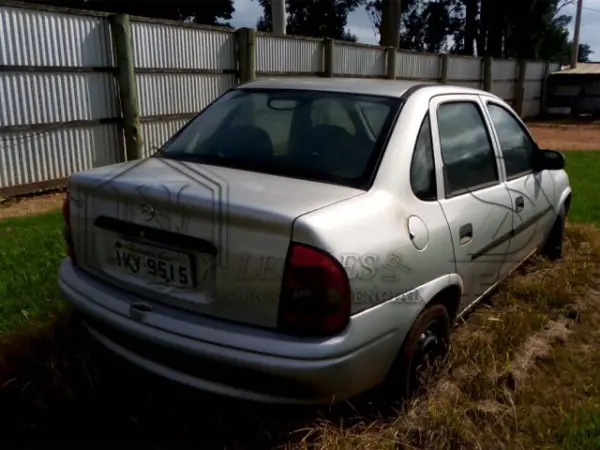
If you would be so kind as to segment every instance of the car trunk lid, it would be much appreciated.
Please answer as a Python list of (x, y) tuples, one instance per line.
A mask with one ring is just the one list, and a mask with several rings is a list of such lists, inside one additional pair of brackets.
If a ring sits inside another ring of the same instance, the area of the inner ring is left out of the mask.
[(73, 175), (69, 181), (73, 241), (78, 263), (82, 268), (107, 281), (139, 295), (184, 309), (221, 318), (267, 327), (276, 327), (281, 282), (294, 221), (298, 216), (364, 193), (358, 189), (241, 170), (156, 158), (150, 158), (101, 168)]

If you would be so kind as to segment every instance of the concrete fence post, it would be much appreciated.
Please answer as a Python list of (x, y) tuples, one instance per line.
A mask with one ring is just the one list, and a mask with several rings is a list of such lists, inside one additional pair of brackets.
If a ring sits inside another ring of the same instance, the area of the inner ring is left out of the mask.
[(115, 14), (110, 16), (111, 32), (117, 68), (117, 79), (120, 104), (123, 120), (125, 143), (125, 154), (122, 158), (127, 161), (138, 159), (142, 157), (142, 137), (137, 92), (137, 87), (134, 69), (134, 58), (130, 23), (128, 14)]
[(448, 78), (450, 59), (450, 55), (446, 53), (447, 54), (444, 54), (440, 55), (440, 82), (443, 84), (448, 84)]
[(397, 52), (395, 47), (387, 47), (385, 51), (386, 51), (387, 66), (387, 73), (386, 75), (387, 79), (395, 80), (397, 75), (396, 72)]
[(527, 65), (527, 60), (519, 60), (518, 63), (517, 79), (516, 79), (514, 87), (514, 92), (513, 96), (515, 104), (515, 110), (522, 118), (523, 114), (524, 108), (523, 109), (525, 99), (524, 92), (524, 87), (526, 75)]
[(483, 62), (483, 90), (492, 93), (493, 72), (492, 74), (493, 58), (489, 57), (484, 57)]
[(256, 30), (249, 28), (240, 28), (235, 31), (236, 42), (239, 73), (239, 83), (242, 84), (256, 79)]
[(544, 66), (544, 70), (542, 75), (541, 84), (540, 95), (539, 102), (540, 100), (540, 105), (539, 116), (546, 116), (547, 94), (547, 79), (550, 73), (550, 63), (545, 61)]
[(323, 39), (323, 71), (324, 77), (332, 78), (334, 75), (334, 53), (335, 41), (331, 38), (327, 37)]

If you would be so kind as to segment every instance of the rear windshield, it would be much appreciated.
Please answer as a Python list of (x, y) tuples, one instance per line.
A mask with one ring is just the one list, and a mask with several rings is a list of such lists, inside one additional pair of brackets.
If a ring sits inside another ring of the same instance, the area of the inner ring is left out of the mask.
[(156, 156), (307, 179), (336, 183), (356, 187), (364, 187), (370, 180), (389, 129), (401, 104), (401, 100), (393, 98), (297, 90), (234, 90), (227, 93), (208, 107), (167, 143)]

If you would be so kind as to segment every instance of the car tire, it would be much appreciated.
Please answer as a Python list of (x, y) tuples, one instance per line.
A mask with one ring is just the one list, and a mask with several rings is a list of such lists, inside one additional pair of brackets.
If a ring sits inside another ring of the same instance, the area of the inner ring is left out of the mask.
[(541, 254), (546, 258), (550, 260), (556, 260), (561, 259), (563, 255), (564, 239), (565, 221), (566, 215), (564, 205), (560, 210), (552, 229), (542, 249)]
[(383, 384), (384, 390), (389, 398), (390, 394), (394, 399), (407, 401), (423, 392), (427, 385), (426, 380), (422, 380), (423, 368), (432, 367), (439, 370), (439, 364), (446, 356), (449, 348), (451, 323), (447, 308), (439, 302), (428, 306), (421, 312), (413, 324)]

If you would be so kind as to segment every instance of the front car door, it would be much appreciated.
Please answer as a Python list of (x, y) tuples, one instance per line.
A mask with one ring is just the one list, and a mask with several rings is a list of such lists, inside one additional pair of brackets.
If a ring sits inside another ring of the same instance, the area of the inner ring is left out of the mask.
[(498, 281), (505, 257), (508, 250), (512, 221), (511, 198), (501, 178), (501, 165), (493, 144), (489, 122), (484, 112), (484, 106), (478, 95), (445, 95), (432, 98), (430, 110), (435, 160), (443, 175), (443, 195), (439, 200), (445, 215), (452, 237), (457, 272), (462, 278), (464, 284), (461, 311), (473, 304)]
[(504, 162), (506, 185), (511, 197), (511, 204), (514, 212), (513, 219), (513, 235), (510, 242), (509, 249), (502, 271), (502, 275), (511, 270), (524, 260), (542, 244), (550, 231), (556, 218), (552, 205), (554, 204), (554, 184), (551, 174), (547, 171), (533, 172), (531, 164), (533, 152), (540, 151), (524, 125), (515, 113), (503, 103), (491, 98), (483, 97), (490, 120), (493, 126), (493, 133), (495, 144), (501, 155)]

